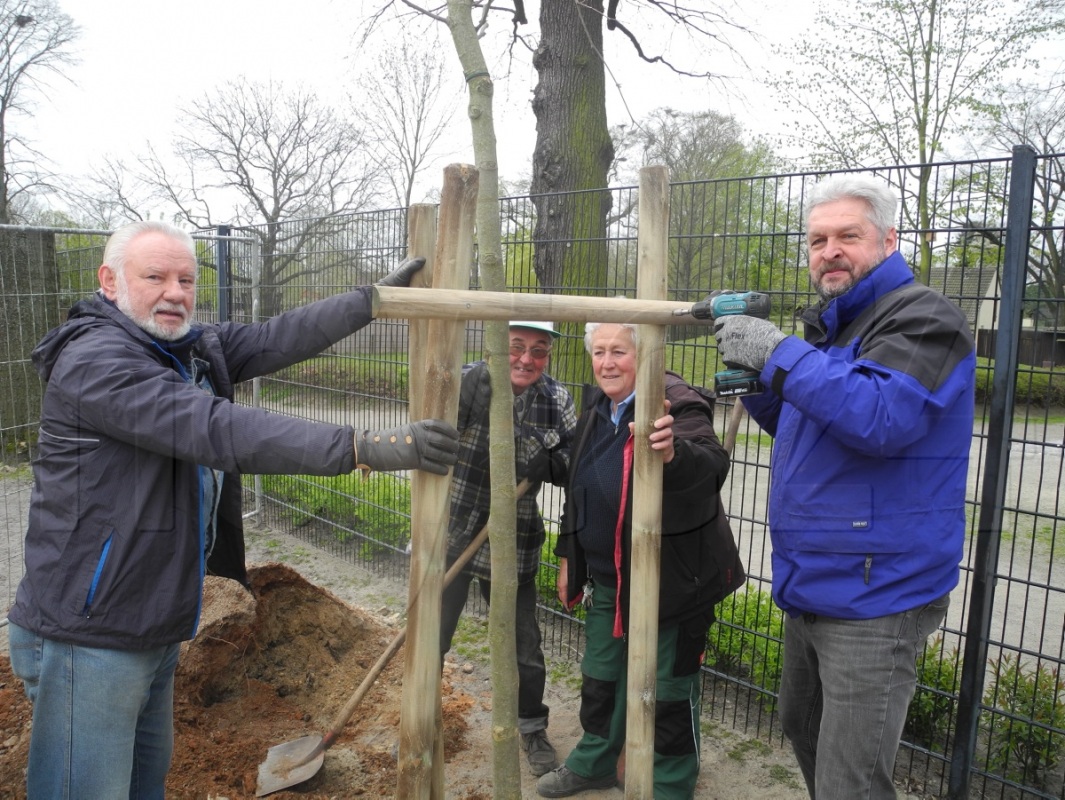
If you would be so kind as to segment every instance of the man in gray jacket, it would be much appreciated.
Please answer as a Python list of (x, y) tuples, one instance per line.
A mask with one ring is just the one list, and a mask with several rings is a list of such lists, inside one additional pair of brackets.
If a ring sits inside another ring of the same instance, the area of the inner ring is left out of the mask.
[[(116, 231), (107, 243), (96, 296), (74, 305), (66, 322), (48, 333), (32, 354), (35, 365), (46, 382), (25, 551), (26, 571), (9, 614), (11, 662), (34, 705), (27, 783), (30, 798), (162, 798), (173, 745), (173, 681), (180, 643), (196, 634), (204, 574), (218, 574), (246, 583), (240, 499), (241, 473), (338, 475), (357, 469), (422, 469), (445, 475), (457, 454), (457, 431), (444, 421), (426, 420), (379, 432), (306, 421), (232, 403), (235, 384), (312, 357), (371, 321), (371, 286), (300, 307), (259, 324), (193, 322), (198, 267), (191, 236), (163, 222), (138, 222)], [(412, 258), (382, 280), (383, 285), (406, 286), (425, 260)]]

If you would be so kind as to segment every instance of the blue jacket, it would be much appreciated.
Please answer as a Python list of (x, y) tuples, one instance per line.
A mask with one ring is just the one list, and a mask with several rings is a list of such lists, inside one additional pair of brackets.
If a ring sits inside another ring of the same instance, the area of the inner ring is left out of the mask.
[(943, 596), (957, 584), (966, 526), (964, 504), (974, 405), (975, 361), (973, 338), (961, 310), (938, 292), (916, 283), (903, 257), (896, 251), (844, 295), (804, 313), (805, 341), (789, 336), (775, 349), (760, 375), (768, 391), (742, 400), (754, 419), (774, 438), (769, 506), (774, 600), (790, 616), (806, 612), (850, 619), (867, 619), (908, 610)]
[[(196, 631), (205, 571), (245, 581), (240, 474), (254, 473), (338, 475), (355, 468), (352, 427), (311, 422), (232, 403), (235, 384), (305, 359), (367, 324), (371, 317), (370, 289), (364, 288), (297, 308), (261, 324), (196, 325), (184, 348), (154, 341), (111, 303), (98, 296), (73, 306), (69, 320), (46, 335), (32, 357), (46, 385), (25, 548), (25, 572), (9, 615), (12, 622), (45, 638), (93, 647), (136, 650), (192, 639)], [(222, 475), (214, 526), (204, 516), (215, 498), (202, 479), (206, 474)], [(210, 392), (189, 380), (189, 373), (205, 370)], [(203, 537), (214, 528), (213, 549)]]

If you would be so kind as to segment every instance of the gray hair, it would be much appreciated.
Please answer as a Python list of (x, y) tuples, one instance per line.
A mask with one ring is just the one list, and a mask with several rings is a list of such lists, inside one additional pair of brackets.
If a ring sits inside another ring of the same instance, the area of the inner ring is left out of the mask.
[(865, 202), (868, 207), (867, 218), (876, 228), (881, 236), (885, 236), (889, 230), (895, 227), (896, 221), (897, 199), (889, 185), (882, 180), (868, 175), (844, 173), (831, 176), (817, 183), (808, 194), (804, 223), (808, 224), (810, 214), (817, 206), (849, 198), (854, 198)]
[[(590, 355), (592, 351), (592, 337), (597, 329), (604, 323), (600, 322), (588, 322), (585, 326), (585, 331), (583, 340), (586, 351)], [(629, 330), (634, 345), (636, 345), (638, 340), (638, 326), (634, 323), (618, 323), (620, 326)]]
[(103, 256), (103, 264), (107, 264), (116, 275), (124, 275), (127, 250), (130, 243), (139, 236), (146, 233), (160, 233), (170, 238), (187, 249), (192, 258), (196, 261), (195, 245), (190, 234), (166, 222), (154, 220), (144, 220), (128, 224), (114, 231), (108, 239)]

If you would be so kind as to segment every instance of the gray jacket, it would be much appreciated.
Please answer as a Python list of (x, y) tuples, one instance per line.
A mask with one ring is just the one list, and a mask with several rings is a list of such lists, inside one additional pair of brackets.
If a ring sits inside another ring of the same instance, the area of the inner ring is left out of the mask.
[[(195, 326), (183, 342), (156, 342), (101, 295), (74, 305), (66, 322), (47, 334), (33, 353), (34, 364), (46, 382), (25, 552), (26, 571), (9, 614), (11, 622), (47, 638), (95, 647), (142, 649), (190, 639), (197, 630), (203, 578), (208, 571), (245, 582), (240, 480), (241, 473), (338, 475), (354, 469), (353, 429), (345, 426), (310, 422), (232, 403), (235, 384), (305, 360), (367, 324), (371, 318), (369, 287), (309, 304), (259, 324), (226, 323)], [(206, 558), (208, 532), (215, 536), (209, 564)], [(211, 488), (215, 476), (221, 478), (220, 494)], [(208, 510), (217, 499), (217, 516)]]

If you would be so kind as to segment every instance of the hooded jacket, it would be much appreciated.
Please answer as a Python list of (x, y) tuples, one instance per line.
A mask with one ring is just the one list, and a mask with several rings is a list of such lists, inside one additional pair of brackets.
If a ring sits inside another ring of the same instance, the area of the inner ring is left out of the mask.
[(742, 399), (751, 415), (774, 438), (769, 505), (774, 600), (787, 614), (811, 613), (850, 619), (866, 619), (910, 610), (943, 596), (957, 584), (965, 531), (965, 496), (974, 407), (975, 359), (972, 334), (960, 309), (938, 292), (916, 283), (904, 258), (896, 251), (843, 295), (804, 313), (805, 341), (790, 335), (774, 349), (760, 376), (770, 392)]
[[(355, 468), (352, 427), (311, 422), (232, 403), (235, 384), (306, 359), (367, 324), (371, 318), (370, 288), (365, 287), (298, 308), (259, 324), (226, 323), (195, 326), (182, 343), (157, 342), (99, 294), (72, 307), (67, 321), (46, 335), (31, 356), (46, 383), (25, 548), (25, 572), (9, 615), (12, 622), (43, 637), (87, 646), (136, 650), (192, 639), (197, 629), (204, 573), (208, 571), (246, 583), (241, 507), (241, 473), (338, 475)], [(217, 495), (205, 476), (222, 477), (214, 524), (206, 518)], [(209, 562), (205, 534), (215, 533)]]
[[(684, 382), (680, 376), (667, 371), (665, 388), (673, 423), (675, 457), (663, 468), (659, 621), (662, 628), (692, 622), (704, 635), (713, 618), (713, 606), (743, 583), (745, 575), (719, 493), (729, 469), (729, 456), (714, 434), (712, 397)], [(610, 400), (598, 387), (591, 391), (576, 429), (570, 464), (570, 479), (555, 554), (567, 559), (569, 607), (578, 602), (589, 571), (578, 533), (584, 516), (582, 489), (578, 480), (582, 455), (593, 437), (616, 435), (610, 417)], [(615, 634), (620, 635), (627, 630), (631, 557), (633, 462), (628, 424), (635, 413), (631, 404), (616, 429), (628, 439), (622, 475), (618, 476), (618, 486), (623, 495), (618, 530), (621, 566), (616, 576), (620, 599)]]

